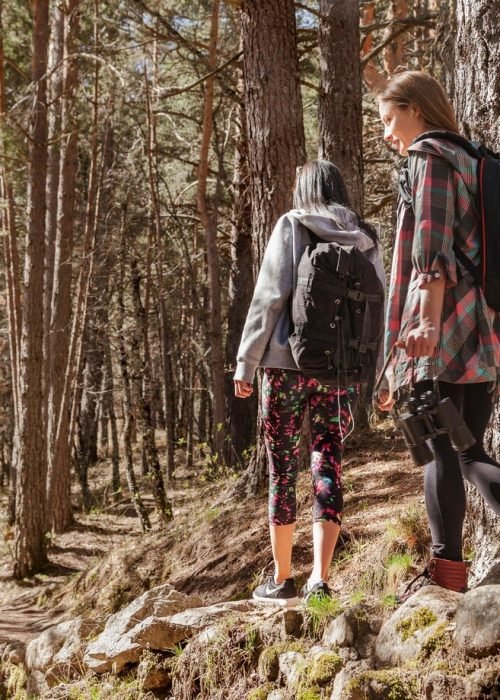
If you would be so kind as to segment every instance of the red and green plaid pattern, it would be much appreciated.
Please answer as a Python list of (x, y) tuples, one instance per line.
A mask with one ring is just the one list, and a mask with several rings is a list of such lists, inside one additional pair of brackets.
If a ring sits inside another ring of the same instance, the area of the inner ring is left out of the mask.
[[(410, 147), (408, 162), (408, 185), (411, 204), (400, 197), (398, 204), (398, 226), (388, 300), (385, 347), (386, 355), (399, 337), (405, 339), (407, 332), (419, 325), (420, 286), (437, 261), (441, 262), (447, 277), (442, 320), (441, 338), (433, 358), (419, 358), (415, 364), (415, 381), (438, 377), (442, 380), (457, 383), (496, 381), (500, 360), (500, 315), (487, 306), (482, 292), (474, 283), (471, 276), (456, 259), (452, 248), (454, 240), (476, 265), (480, 258), (478, 221), (474, 206), (477, 184), (475, 161), (460, 147), (450, 142), (426, 139)], [(396, 350), (392, 364), (397, 388), (411, 382), (411, 364), (403, 350)]]

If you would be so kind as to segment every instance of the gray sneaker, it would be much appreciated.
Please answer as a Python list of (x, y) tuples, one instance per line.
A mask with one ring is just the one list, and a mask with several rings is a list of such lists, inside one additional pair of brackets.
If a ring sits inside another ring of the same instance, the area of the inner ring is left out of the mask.
[(314, 584), (313, 586), (309, 587), (307, 583), (302, 587), (301, 592), (301, 596), (307, 604), (313, 597), (317, 598), (324, 597), (331, 598), (332, 594), (331, 590), (326, 582), (322, 581)]
[(294, 579), (290, 578), (279, 584), (276, 584), (272, 575), (265, 583), (257, 587), (253, 593), (253, 599), (265, 603), (275, 604), (284, 607), (290, 607), (298, 605), (300, 601), (298, 595)]

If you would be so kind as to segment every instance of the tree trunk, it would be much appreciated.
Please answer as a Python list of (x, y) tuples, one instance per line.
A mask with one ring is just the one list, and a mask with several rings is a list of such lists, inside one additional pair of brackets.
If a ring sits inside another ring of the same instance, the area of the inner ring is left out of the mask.
[(18, 434), (20, 418), (20, 353), (22, 320), (19, 255), (17, 245), (17, 232), (15, 218), (15, 209), (14, 194), (7, 165), (8, 145), (4, 139), (5, 129), (6, 100), (4, 67), (5, 68), (3, 41), (3, 2), (0, 0), (0, 154), (3, 164), (0, 173), (0, 194), (5, 203), (2, 209), (2, 226), (4, 233), (4, 260), (6, 275), (7, 316), (11, 383), (12, 387), (13, 425), (11, 444), (12, 448), (9, 467), (10, 476), (9, 483), (8, 522), (12, 527), (15, 521), (15, 505), (17, 449), (19, 445)]
[(94, 271), (88, 303), (88, 322), (85, 329), (84, 345), (85, 361), (84, 382), (81, 405), (78, 422), (78, 440), (77, 463), (84, 502), (87, 509), (91, 506), (88, 484), (88, 470), (97, 460), (98, 408), (103, 380), (103, 373), (109, 321), (109, 271), (111, 250), (109, 231), (110, 190), (109, 175), (113, 162), (113, 129), (110, 119), (105, 126), (101, 170), (96, 213), (94, 247)]
[[(237, 118), (237, 134), (232, 187), (233, 197), (231, 236), (231, 270), (229, 286), (228, 331), (226, 353), (228, 366), (234, 365), (247, 311), (251, 300), (254, 283), (252, 260), (251, 204), (248, 189), (249, 174), (248, 169), (248, 151), (245, 106), (242, 99)], [(235, 397), (232, 376), (229, 372), (226, 378), (226, 392), (229, 411), (230, 435), (230, 464), (234, 467), (240, 466), (244, 452), (254, 443), (257, 408), (255, 394), (244, 401)], [(242, 74), (238, 83), (240, 96), (244, 94)]]
[[(140, 276), (136, 259), (132, 258), (131, 267), (132, 299), (136, 316), (137, 330), (133, 330), (131, 334), (132, 358), (134, 365), (135, 373), (142, 378), (140, 394), (138, 398), (143, 442), (144, 457), (147, 467), (147, 476), (151, 484), (156, 507), (160, 520), (167, 523), (172, 517), (172, 508), (167, 499), (156, 443), (154, 427), (152, 423), (151, 406), (152, 389), (151, 382), (151, 369), (148, 348), (149, 344), (146, 314), (140, 293)], [(141, 344), (143, 356), (141, 359)]]
[(122, 215), (122, 220), (120, 228), (121, 242), (121, 252), (119, 260), (120, 268), (116, 279), (119, 320), (118, 340), (119, 344), (119, 363), (123, 387), (123, 400), (124, 426), (123, 437), (125, 457), (125, 468), (127, 483), (134, 507), (138, 516), (143, 532), (151, 530), (151, 525), (147, 510), (145, 506), (135, 477), (132, 442), (132, 435), (134, 422), (130, 376), (125, 337), (126, 329), (126, 312), (124, 298), (125, 248), (123, 243), (125, 235), (126, 217), (126, 210), (123, 206)]
[[(500, 150), (500, 87), (496, 68), (500, 63), (500, 47), (499, 34), (500, 0), (457, 0), (456, 9), (457, 32), (455, 46), (454, 101), (461, 130), (468, 137), (481, 140), (495, 150)], [(482, 499), (472, 486), (467, 485), (468, 508), (467, 528), (475, 555), (473, 574), (476, 579), (481, 579), (494, 564), (500, 562), (500, 519), (484, 503)], [(498, 444), (500, 407), (498, 403), (491, 424), (489, 443), (494, 457), (500, 459)]]
[(23, 578), (41, 570), (47, 560), (46, 517), (46, 486), (47, 466), (45, 445), (42, 353), (43, 343), (43, 293), (46, 201), (45, 194), (47, 163), (47, 94), (46, 86), (47, 56), (49, 29), (48, 0), (33, 0), (32, 78), (35, 92), (30, 123), (28, 183), (28, 224), (26, 241), (20, 375), (20, 416), (17, 484), (14, 572), (15, 578)]
[(359, 4), (357, 0), (321, 0), (320, 5), (321, 20), (319, 27), (320, 69), (319, 119), (319, 157), (332, 161), (338, 166), (345, 179), (353, 208), (361, 215), (363, 207), (363, 170), (361, 74), (360, 57)]
[[(291, 208), (293, 183), (297, 166), (305, 161), (305, 146), (297, 48), (294, 4), (292, 0), (276, 0), (272, 3), (267, 0), (248, 0), (242, 3), (242, 30), (244, 57), (245, 100), (248, 141), (248, 160), (253, 232), (253, 263), (255, 272), (260, 267), (267, 241), (278, 218)], [(258, 421), (256, 453), (249, 467), (249, 490), (255, 494), (265, 483), (266, 463), (260, 417)]]
[(73, 521), (71, 502), (71, 454), (69, 438), (69, 405), (63, 398), (66, 367), (72, 360), (69, 355), (70, 336), (73, 239), (77, 165), (77, 148), (78, 140), (75, 93), (78, 79), (78, 62), (73, 55), (76, 50), (79, 20), (77, 8), (80, 0), (67, 0), (64, 5), (64, 55), (63, 100), (61, 126), (63, 137), (60, 158), (60, 168), (56, 234), (49, 346), (50, 360), (48, 383), (49, 388), (48, 423), (48, 456), (49, 460), (48, 481), (48, 524), (57, 532), (63, 532)]
[[(212, 76), (205, 82), (204, 112), (202, 137), (198, 175), (197, 207), (205, 233), (207, 263), (209, 284), (209, 331), (211, 355), (210, 360), (214, 418), (213, 423), (213, 442), (218, 464), (224, 464), (225, 428), (226, 421), (224, 381), (224, 363), (222, 333), (220, 276), (220, 267), (217, 243), (217, 196), (211, 207), (207, 193), (208, 158), (212, 131), (214, 81), (216, 77)], [(211, 70), (216, 69), (219, 13), (220, 0), (212, 0), (212, 10), (209, 53), (209, 62)]]
[(163, 401), (165, 417), (166, 445), (166, 481), (168, 486), (174, 471), (174, 441), (175, 437), (174, 422), (174, 405), (172, 401), (172, 378), (170, 368), (171, 361), (170, 356), (171, 352), (169, 326), (167, 315), (166, 296), (164, 278), (164, 243), (162, 239), (162, 231), (160, 213), (160, 199), (158, 189), (158, 169), (156, 159), (157, 145), (155, 116), (153, 112), (147, 74), (145, 78), (146, 102), (146, 112), (148, 128), (148, 147), (147, 151), (149, 183), (152, 215), (153, 216), (156, 248), (156, 262), (159, 315), (159, 333), (162, 356), (163, 384)]
[(120, 462), (119, 443), (116, 416), (114, 402), (114, 383), (111, 351), (109, 337), (107, 337), (105, 348), (105, 360), (103, 390), (103, 413), (108, 417), (111, 436), (111, 442), (112, 450), (111, 454), (112, 466), (112, 494), (114, 502), (118, 500), (121, 492), (120, 471)]

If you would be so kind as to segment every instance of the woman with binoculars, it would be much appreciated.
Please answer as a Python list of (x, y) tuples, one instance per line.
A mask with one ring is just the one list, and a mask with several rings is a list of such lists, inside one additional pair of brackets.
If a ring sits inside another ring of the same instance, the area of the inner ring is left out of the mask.
[(432, 538), (432, 557), (424, 573), (432, 582), (450, 590), (463, 591), (467, 590), (467, 573), (462, 554), (462, 532), (466, 505), (464, 477), (473, 484), (496, 513), (500, 514), (500, 466), (487, 455), (483, 448), (484, 433), (491, 415), (500, 364), (500, 314), (488, 306), (482, 291), (455, 252), (458, 246), (476, 266), (480, 261), (480, 225), (475, 204), (478, 187), (475, 158), (453, 140), (434, 132), (459, 132), (454, 111), (440, 84), (424, 72), (406, 71), (394, 75), (378, 92), (377, 98), (386, 141), (408, 159), (400, 175), (396, 239), (387, 308), (385, 353), (395, 351), (387, 372), (388, 388), (379, 392), (378, 403), (381, 410), (392, 410), (394, 390), (412, 385), (415, 395), (421, 397), (436, 387), (442, 399), (451, 399), (475, 439), (475, 444), (465, 450), (459, 443), (454, 450), (449, 431), (442, 431), (428, 441), (430, 461), (425, 465), (424, 478), (425, 497)]

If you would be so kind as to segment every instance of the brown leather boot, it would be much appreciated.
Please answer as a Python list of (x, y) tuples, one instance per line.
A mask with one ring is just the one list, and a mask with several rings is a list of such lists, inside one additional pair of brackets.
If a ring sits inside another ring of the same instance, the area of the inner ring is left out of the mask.
[(465, 562), (461, 561), (455, 561), (439, 558), (432, 558), (429, 562), (427, 569), (430, 579), (436, 584), (446, 589), (458, 592), (466, 592), (467, 588), (467, 567)]

